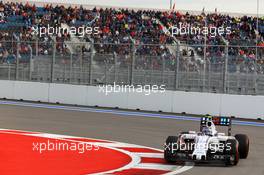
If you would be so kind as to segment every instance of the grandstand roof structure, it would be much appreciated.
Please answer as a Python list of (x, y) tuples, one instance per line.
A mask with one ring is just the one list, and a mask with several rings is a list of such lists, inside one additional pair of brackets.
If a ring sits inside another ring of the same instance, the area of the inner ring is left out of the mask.
[[(185, 11), (197, 13), (201, 12), (203, 9), (207, 12), (214, 12), (216, 8), (218, 12), (223, 13), (227, 13), (231, 15), (248, 15), (257, 16), (257, 2), (259, 1), (259, 12), (262, 17), (264, 14), (264, 1), (260, 0), (252, 0), (253, 1), (246, 0), (88, 0), (90, 1), (84, 0), (26, 0), (14, 0), (20, 2), (33, 2), (37, 4), (46, 4), (48, 3), (61, 4), (82, 5), (87, 7), (88, 6), (95, 7), (93, 6), (110, 7), (121, 7), (137, 9), (151, 9), (166, 10), (170, 9), (170, 2), (175, 3), (175, 9), (181, 11), (185, 12)], [(4, 0), (4, 2), (8, 2), (8, 0)], [(237, 3), (239, 2), (239, 6)]]

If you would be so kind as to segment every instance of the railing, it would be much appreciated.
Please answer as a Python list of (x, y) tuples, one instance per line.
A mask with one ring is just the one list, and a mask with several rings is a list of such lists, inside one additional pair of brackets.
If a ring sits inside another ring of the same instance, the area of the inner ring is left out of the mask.
[[(40, 41), (36, 42), (13, 41), (1, 43), (0, 49), (2, 54), (0, 57), (0, 79), (11, 80), (45, 82), (89, 85), (108, 84), (126, 84), (159, 85), (165, 85), (167, 89), (174, 90), (238, 94), (264, 95), (264, 47), (214, 46), (208, 46), (201, 45), (189, 46), (169, 45), (174, 48), (169, 50), (167, 45), (144, 45), (122, 44), (94, 44), (90, 43), (86, 48), (82, 48), (77, 52), (69, 51), (63, 43), (45, 42)], [(194, 55), (192, 51), (194, 48), (198, 55)], [(185, 48), (193, 48), (189, 50), (185, 50)], [(258, 53), (256, 59), (254, 53)], [(170, 53), (173, 51), (177, 53)]]

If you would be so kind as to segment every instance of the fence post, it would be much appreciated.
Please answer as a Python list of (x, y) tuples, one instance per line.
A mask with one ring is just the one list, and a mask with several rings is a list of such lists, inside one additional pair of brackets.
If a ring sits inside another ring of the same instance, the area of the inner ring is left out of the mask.
[(176, 90), (178, 90), (179, 86), (179, 67), (180, 53), (180, 48), (179, 43), (177, 43), (176, 50), (176, 56), (175, 69), (175, 73), (174, 88)]
[(72, 81), (72, 71), (73, 67), (72, 69), (73, 59), (73, 54), (71, 51), (70, 56), (70, 69), (69, 82), (70, 84)]
[(51, 66), (51, 73), (50, 82), (53, 83), (54, 79), (54, 70), (55, 64), (56, 50), (56, 42), (54, 39), (53, 44), (53, 52)]
[(227, 44), (225, 48), (225, 59), (224, 63), (223, 78), (223, 93), (227, 93), (227, 83), (228, 69), (228, 59), (229, 55), (228, 57), (229, 53), (228, 55), (229, 49), (229, 44)]
[(254, 84), (255, 94), (253, 95), (257, 95), (258, 93), (258, 88), (257, 84), (259, 83), (257, 83), (258, 75), (257, 70), (258, 66), (257, 68), (258, 53), (258, 46), (256, 46), (256, 53), (254, 63)]
[(116, 53), (113, 53), (114, 61), (114, 82), (118, 81), (117, 80), (117, 58)]
[(134, 79), (134, 75), (133, 77), (134, 72), (135, 60), (136, 49), (135, 44), (132, 44), (132, 58), (131, 62), (130, 75), (130, 85), (133, 85)]
[(208, 60), (208, 92), (210, 92), (211, 88), (211, 82), (212, 72), (213, 74), (212, 69), (211, 60)]
[(36, 50), (36, 56), (38, 56), (39, 48), (39, 42), (37, 38), (35, 43), (36, 45), (35, 44), (36, 48), (35, 47)]
[(105, 65), (105, 73), (104, 71), (105, 76), (104, 74), (105, 79), (104, 84), (107, 85), (107, 71), (108, 67), (107, 64), (108, 66), (107, 60), (104, 61)]
[(84, 54), (81, 49), (80, 56), (80, 78), (79, 76), (80, 82), (79, 83), (81, 84), (83, 80), (83, 76), (84, 78), (83, 73), (83, 62)]
[(203, 81), (202, 88), (202, 92), (205, 92), (206, 82), (206, 71), (207, 65), (206, 67), (207, 61), (206, 57), (207, 58), (206, 54), (207, 50), (205, 49), (207, 48), (206, 43), (206, 37), (208, 36), (205, 36), (205, 41), (204, 48), (203, 52), (204, 50), (204, 56), (203, 54), (204, 59), (203, 74)]
[(17, 41), (17, 45), (16, 58), (16, 74), (15, 74), (16, 76), (16, 80), (20, 79), (19, 78), (19, 47), (20, 47), (18, 42)]
[(32, 73), (33, 69), (32, 65), (33, 61), (33, 54), (32, 47), (29, 45), (28, 45), (30, 53), (29, 67), (29, 81), (31, 81), (32, 77)]
[(162, 55), (162, 84), (164, 84), (164, 80), (165, 68), (165, 59)]
[(8, 80), (11, 80), (11, 68), (9, 62), (8, 65)]
[(14, 34), (13, 36), (16, 40), (16, 48), (17, 46), (16, 51), (16, 66), (15, 79), (18, 80), (19, 78), (19, 57), (20, 53), (19, 55), (20, 45), (20, 41), (19, 37)]
[(95, 52), (94, 48), (94, 44), (92, 41), (91, 46), (91, 53), (90, 57), (89, 70), (89, 85), (92, 85), (92, 66)]

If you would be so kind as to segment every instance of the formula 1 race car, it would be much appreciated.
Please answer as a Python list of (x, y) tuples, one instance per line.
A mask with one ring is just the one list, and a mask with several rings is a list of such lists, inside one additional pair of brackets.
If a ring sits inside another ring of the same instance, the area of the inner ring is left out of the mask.
[[(167, 162), (172, 163), (178, 161), (183, 161), (206, 162), (223, 162), (227, 166), (234, 166), (239, 162), (239, 158), (246, 159), (248, 155), (249, 149), (249, 139), (247, 135), (242, 134), (238, 134), (234, 136), (231, 136), (231, 128), (232, 122), (231, 118), (227, 117), (214, 117), (207, 115), (201, 118), (200, 128), (200, 132), (190, 131), (186, 132), (182, 132), (177, 136), (169, 136), (166, 140), (164, 147), (164, 157)], [(225, 135), (225, 133), (220, 133), (216, 131), (216, 126), (228, 126), (228, 135)]]

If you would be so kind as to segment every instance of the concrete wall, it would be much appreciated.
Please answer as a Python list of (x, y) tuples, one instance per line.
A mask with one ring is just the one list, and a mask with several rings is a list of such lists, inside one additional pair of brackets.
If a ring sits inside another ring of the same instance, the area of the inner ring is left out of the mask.
[(174, 91), (168, 91), (156, 93), (152, 93), (149, 95), (145, 95), (145, 93), (135, 92), (113, 92), (106, 94), (100, 91), (100, 87), (91, 86), (56, 84), (32, 82), (10, 81), (0, 80), (0, 98), (6, 98), (8, 99), (36, 101), (67, 104), (90, 106), (113, 107), (117, 107), (127, 109), (138, 109), (152, 111), (158, 111), (179, 113), (184, 112), (191, 114), (207, 114), (229, 116), (231, 115), (244, 118), (263, 118), (264, 114), (264, 96), (256, 96), (236, 95), (220, 94)]

